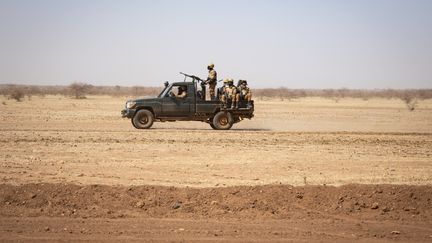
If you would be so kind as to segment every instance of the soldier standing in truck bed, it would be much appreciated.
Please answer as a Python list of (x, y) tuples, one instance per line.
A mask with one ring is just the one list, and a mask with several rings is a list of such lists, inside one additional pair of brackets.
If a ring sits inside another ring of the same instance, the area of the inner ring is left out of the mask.
[(215, 90), (217, 82), (217, 73), (214, 69), (214, 64), (212, 63), (208, 65), (207, 68), (209, 72), (208, 77), (205, 83), (209, 85), (209, 91), (211, 100), (215, 100)]

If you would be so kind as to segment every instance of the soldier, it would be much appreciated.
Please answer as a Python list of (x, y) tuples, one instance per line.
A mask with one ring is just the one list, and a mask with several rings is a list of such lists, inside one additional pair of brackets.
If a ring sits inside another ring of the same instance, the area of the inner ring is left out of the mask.
[(185, 98), (187, 95), (186, 87), (184, 86), (179, 86), (178, 89), (178, 93), (176, 94), (172, 92), (171, 93), (177, 98)]
[(239, 81), (240, 85), (238, 87), (237, 101), (242, 100), (246, 100), (247, 102), (247, 108), (250, 108), (252, 104), (251, 103), (252, 97), (252, 93), (250, 89), (247, 85), (247, 81), (245, 80), (241, 80)]
[(231, 102), (231, 108), (236, 109), (238, 108), (238, 102), (236, 92), (237, 94), (237, 90), (236, 88), (233, 84), (233, 79), (225, 79), (224, 82), (224, 87), (223, 87), (221, 100), (225, 109), (227, 106), (228, 102)]
[(209, 85), (209, 91), (211, 100), (215, 100), (215, 89), (217, 82), (217, 73), (214, 69), (214, 64), (212, 63), (208, 65), (207, 68), (209, 72), (207, 80), (204, 82)]

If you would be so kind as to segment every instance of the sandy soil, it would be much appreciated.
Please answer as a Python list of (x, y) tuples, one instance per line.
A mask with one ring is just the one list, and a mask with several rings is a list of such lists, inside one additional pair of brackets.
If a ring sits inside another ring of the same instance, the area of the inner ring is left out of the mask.
[[(169, 240), (244, 240), (345, 241), (354, 239), (368, 241), (432, 241), (431, 199), (432, 165), (432, 100), (420, 101), (418, 108), (410, 113), (400, 100), (371, 99), (366, 101), (358, 99), (342, 99), (337, 103), (330, 99), (308, 98), (290, 101), (270, 100), (256, 100), (256, 118), (236, 124), (231, 131), (213, 131), (208, 124), (197, 122), (157, 123), (148, 131), (134, 130), (129, 120), (119, 117), (126, 99), (98, 96), (78, 101), (55, 95), (18, 102), (0, 97), (0, 235), (0, 240), (72, 239), (79, 240), (133, 240), (142, 239)], [(147, 202), (148, 190), (154, 198), (160, 193), (156, 204)], [(171, 208), (179, 200), (180, 210)], [(250, 208), (255, 199), (259, 207)], [(301, 191), (305, 194), (291, 193)]]

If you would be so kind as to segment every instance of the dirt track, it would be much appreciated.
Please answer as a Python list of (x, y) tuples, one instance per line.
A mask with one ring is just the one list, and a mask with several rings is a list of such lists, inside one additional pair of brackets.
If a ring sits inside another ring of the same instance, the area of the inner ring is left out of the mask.
[[(432, 101), (422, 101), (416, 111), (410, 113), (399, 100), (362, 100), (344, 99), (338, 102), (322, 99), (304, 99), (292, 101), (257, 101), (256, 118), (234, 126), (234, 130), (225, 132), (213, 131), (207, 124), (183, 122), (179, 123), (158, 123), (149, 131), (134, 130), (129, 121), (118, 117), (125, 100), (111, 97), (91, 97), (86, 100), (76, 100), (50, 96), (20, 103), (8, 100), (1, 106), (0, 137), (0, 231), (1, 239), (37, 239), (126, 240), (143, 238), (171, 240), (212, 239), (272, 240), (277, 239), (343, 241), (358, 239), (367, 241), (378, 240), (430, 241), (432, 222), (431, 215), (432, 149)], [(333, 187), (353, 183), (394, 185), (356, 185)], [(176, 201), (181, 201), (179, 209), (172, 208)], [(378, 203), (378, 208), (372, 209), (374, 203)]]
[(260, 131), (256, 132), (244, 131), (216, 132), (209, 130), (177, 130), (165, 129), (139, 132), (112, 132), (26, 131), (4, 131), (0, 141), (3, 145), (2, 151), (3, 167), (0, 173), (3, 183), (56, 182), (68, 182), (84, 184), (136, 185), (149, 184), (176, 186), (196, 186), (200, 187), (219, 186), (278, 184), (303, 185), (307, 184), (320, 185), (338, 185), (350, 183), (392, 183), (427, 184), (432, 181), (432, 167), (431, 160), (432, 136), (428, 134), (302, 133)]

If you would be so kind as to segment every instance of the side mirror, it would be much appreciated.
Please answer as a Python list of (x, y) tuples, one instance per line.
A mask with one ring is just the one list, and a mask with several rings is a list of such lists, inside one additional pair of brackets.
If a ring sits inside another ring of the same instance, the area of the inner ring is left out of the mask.
[(169, 83), (167, 80), (165, 83), (164, 81), (164, 84), (165, 88), (168, 87)]

